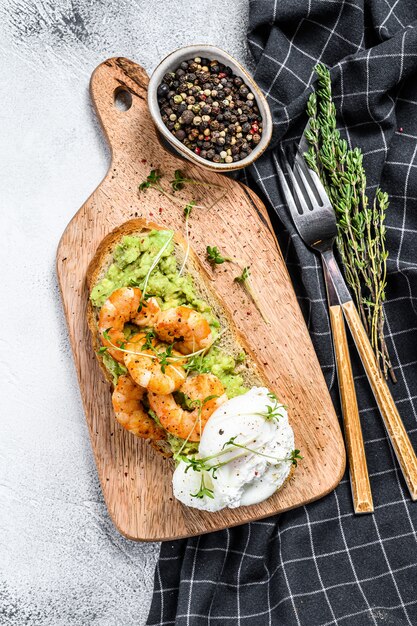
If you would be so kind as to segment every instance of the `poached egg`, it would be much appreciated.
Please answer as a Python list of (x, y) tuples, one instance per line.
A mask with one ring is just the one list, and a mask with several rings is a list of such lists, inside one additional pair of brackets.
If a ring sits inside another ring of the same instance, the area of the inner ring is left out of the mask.
[[(294, 449), (294, 435), (284, 406), (280, 404), (266, 387), (254, 387), (246, 393), (226, 401), (209, 417), (202, 434), (198, 455), (194, 458), (204, 460), (204, 467), (213, 469), (196, 470), (185, 461), (180, 461), (173, 474), (173, 490), (175, 497), (188, 506), (209, 511), (217, 511), (226, 507), (233, 508), (255, 504), (267, 499), (284, 483), (290, 472), (292, 463), (291, 454)], [(201, 498), (195, 495), (200, 492), (203, 483), (205, 488)]]

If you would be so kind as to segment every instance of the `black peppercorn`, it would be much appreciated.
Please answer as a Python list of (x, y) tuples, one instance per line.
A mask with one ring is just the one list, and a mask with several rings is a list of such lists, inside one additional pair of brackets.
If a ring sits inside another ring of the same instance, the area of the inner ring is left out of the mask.
[(157, 96), (163, 123), (183, 145), (205, 159), (217, 162), (236, 162), (245, 158), (262, 139), (262, 119), (255, 97), (241, 77), (235, 76), (231, 68), (214, 59), (198, 58), (184, 61), (172, 72), (167, 72), (157, 90)]
[(158, 100), (159, 99), (165, 98), (169, 91), (169, 89), (168, 84), (162, 83), (158, 86), (157, 93)]
[(194, 115), (192, 111), (188, 109), (186, 109), (181, 115), (179, 122), (186, 125), (193, 123), (192, 122), (194, 118)]

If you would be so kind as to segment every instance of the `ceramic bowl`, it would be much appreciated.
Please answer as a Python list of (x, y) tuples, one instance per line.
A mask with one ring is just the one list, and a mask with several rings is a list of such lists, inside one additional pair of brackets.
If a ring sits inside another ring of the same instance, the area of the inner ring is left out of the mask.
[[(226, 52), (215, 46), (199, 44), (179, 48), (167, 55), (158, 65), (151, 76), (148, 88), (148, 103), (150, 112), (157, 129), (164, 140), (180, 155), (193, 163), (212, 171), (223, 172), (228, 172), (244, 168), (253, 163), (266, 149), (271, 139), (272, 133), (272, 119), (268, 103), (257, 84), (245, 69), (232, 57)], [(168, 72), (176, 70), (183, 61), (198, 57), (215, 59), (231, 68), (235, 75), (242, 78), (254, 94), (263, 121), (263, 130), (261, 140), (248, 156), (238, 162), (228, 163), (215, 163), (199, 156), (182, 144), (167, 128), (162, 120), (157, 97), (157, 90), (164, 76)]]

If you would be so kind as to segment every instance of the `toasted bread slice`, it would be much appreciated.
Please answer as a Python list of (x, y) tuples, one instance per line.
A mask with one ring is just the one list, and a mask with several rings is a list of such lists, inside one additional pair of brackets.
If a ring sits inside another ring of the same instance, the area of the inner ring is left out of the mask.
[[(246, 386), (261, 386), (270, 387), (269, 381), (265, 377), (258, 361), (244, 337), (236, 326), (230, 314), (218, 294), (214, 291), (212, 279), (200, 262), (194, 251), (190, 248), (186, 271), (192, 276), (196, 294), (210, 305), (221, 326), (222, 334), (216, 346), (235, 357), (240, 353), (245, 352), (246, 356), (244, 363), (239, 366), (238, 372), (242, 377)], [(162, 226), (138, 217), (126, 222), (115, 229), (105, 237), (99, 246), (89, 266), (86, 277), (89, 294), (95, 284), (101, 280), (112, 263), (115, 249), (125, 235), (139, 236), (152, 230), (168, 230), (168, 226)], [(92, 337), (92, 344), (104, 375), (113, 387), (112, 377), (103, 362), (103, 357), (97, 352), (101, 344), (98, 329), (98, 319), (99, 309), (93, 306), (89, 298), (87, 311), (88, 323)], [(174, 236), (174, 253), (180, 266), (186, 253), (187, 243), (181, 234), (176, 232)], [(171, 452), (167, 443), (150, 441), (151, 445), (159, 452), (165, 456), (171, 456)], [(294, 471), (292, 467), (290, 472), (285, 484)]]
[[(248, 387), (255, 386), (269, 386), (255, 357), (245, 339), (239, 331), (219, 296), (214, 292), (212, 280), (200, 262), (196, 254), (190, 248), (186, 271), (192, 276), (196, 294), (208, 303), (221, 324), (222, 335), (216, 345), (231, 355), (236, 356), (243, 351), (247, 354), (244, 364), (240, 366), (239, 371)], [(168, 230), (168, 227), (159, 225), (140, 218), (131, 220), (118, 227), (103, 239), (90, 263), (87, 273), (87, 282), (89, 293), (96, 283), (100, 281), (107, 271), (112, 262), (115, 248), (126, 235), (140, 235), (153, 230)], [(93, 346), (107, 380), (112, 384), (112, 378), (105, 366), (101, 355), (96, 353), (101, 344), (97, 325), (99, 309), (93, 306), (89, 299), (88, 308), (88, 324), (92, 334)], [(175, 253), (179, 264), (182, 263), (187, 247), (186, 242), (180, 233), (175, 233), (174, 237)]]

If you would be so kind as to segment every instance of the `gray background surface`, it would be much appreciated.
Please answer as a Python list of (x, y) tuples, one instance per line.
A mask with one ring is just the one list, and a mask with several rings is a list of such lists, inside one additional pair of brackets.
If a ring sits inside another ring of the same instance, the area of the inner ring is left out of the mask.
[(113, 55), (127, 56), (141, 63), (150, 72), (162, 56), (180, 45), (203, 42), (220, 45), (248, 66), (250, 61), (245, 38), (249, 6), (246, 0), (212, 0), (208, 2), (141, 0), (0, 0), (1, 107), (0, 112), (0, 202), (1, 236), (0, 377), (2, 392), (0, 431), (0, 625), (65, 625), (136, 626), (145, 623), (153, 584), (153, 572), (159, 544), (138, 544), (123, 539), (111, 525), (100, 491), (61, 308), (54, 266), (55, 249), (68, 221), (104, 176), (110, 159), (89, 100), (88, 84), (91, 71), (102, 61)]

